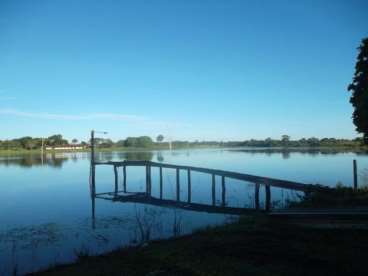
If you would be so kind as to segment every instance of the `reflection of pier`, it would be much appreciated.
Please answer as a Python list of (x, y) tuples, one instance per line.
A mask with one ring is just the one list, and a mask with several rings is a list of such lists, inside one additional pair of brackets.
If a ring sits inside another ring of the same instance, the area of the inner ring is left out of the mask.
[(230, 207), (224, 206), (218, 206), (214, 204), (212, 205), (197, 203), (181, 201), (168, 199), (157, 198), (146, 194), (147, 193), (130, 193), (118, 194), (114, 193), (104, 193), (96, 194), (95, 198), (110, 200), (114, 202), (131, 203), (136, 203), (145, 204), (164, 207), (170, 207), (192, 211), (212, 213), (235, 214), (235, 215), (245, 213), (247, 210), (243, 208)]
[[(226, 206), (226, 180), (227, 178), (240, 180), (254, 184), (254, 210), (260, 210), (260, 186), (264, 187), (265, 197), (265, 211), (271, 210), (271, 187), (275, 187), (298, 191), (305, 191), (321, 189), (327, 189), (326, 187), (283, 180), (257, 176), (221, 170), (203, 168), (160, 163), (148, 161), (123, 161), (115, 162), (111, 161), (109, 162), (92, 162), (91, 176), (92, 184), (92, 192), (94, 196), (115, 201), (144, 203), (148, 204), (170, 206), (191, 210), (225, 213), (240, 213), (245, 208), (235, 208)], [(201, 204), (192, 202), (192, 184), (191, 173), (196, 172), (208, 174), (212, 175), (212, 204)], [(110, 193), (95, 194), (95, 166), (104, 165), (113, 167), (115, 178), (114, 192)], [(126, 168), (130, 166), (141, 166), (146, 168), (146, 189), (145, 193), (137, 193), (133, 194), (127, 192), (127, 172)], [(176, 200), (163, 199), (163, 175), (164, 169), (176, 170)], [(159, 169), (159, 198), (152, 197), (152, 178), (151, 173), (153, 167)], [(180, 175), (181, 172), (186, 172), (187, 176), (186, 184), (188, 188), (187, 199), (182, 200), (180, 193), (181, 180)], [(221, 204), (216, 206), (216, 179), (219, 176), (221, 180)], [(122, 168), (123, 174), (123, 190), (119, 191), (118, 185), (119, 181), (118, 168)]]

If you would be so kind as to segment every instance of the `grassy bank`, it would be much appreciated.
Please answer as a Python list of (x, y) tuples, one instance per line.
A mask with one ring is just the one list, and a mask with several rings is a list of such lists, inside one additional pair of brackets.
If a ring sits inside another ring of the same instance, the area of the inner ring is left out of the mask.
[(300, 200), (293, 202), (289, 202), (289, 207), (294, 208), (350, 208), (354, 207), (355, 208), (364, 206), (368, 206), (368, 188), (364, 182), (364, 186), (357, 190), (355, 190), (350, 187), (346, 187), (338, 185), (336, 188), (332, 188), (327, 190), (318, 190), (306, 192), (300, 196)]
[(151, 242), (148, 246), (121, 249), (101, 256), (80, 256), (79, 260), (74, 264), (58, 266), (36, 275), (315, 275), (366, 275), (366, 268), (365, 263), (368, 256), (368, 230), (364, 229), (320, 228), (322, 229), (308, 228), (278, 221), (272, 221), (263, 215), (254, 217), (243, 217), (239, 222), (211, 229), (204, 230), (191, 235), (169, 240)]

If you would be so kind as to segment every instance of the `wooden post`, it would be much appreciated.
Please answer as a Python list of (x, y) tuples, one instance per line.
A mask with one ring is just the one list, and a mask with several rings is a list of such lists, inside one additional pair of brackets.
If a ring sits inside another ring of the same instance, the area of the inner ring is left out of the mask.
[(189, 169), (187, 170), (187, 174), (188, 190), (188, 201), (190, 204), (191, 200), (191, 170)]
[(354, 179), (353, 187), (355, 191), (358, 189), (357, 171), (357, 162), (354, 158), (353, 163), (353, 181)]
[(147, 165), (146, 166), (146, 193), (147, 195), (151, 195), (151, 166)]
[(91, 177), (92, 185), (95, 186), (95, 154), (94, 136), (94, 130), (92, 130), (91, 133), (91, 142), (90, 140), (91, 146)]
[(269, 183), (265, 183), (265, 190), (266, 196), (265, 209), (266, 211), (270, 211), (271, 207), (271, 192)]
[(180, 201), (180, 172), (179, 168), (176, 168), (176, 195), (177, 201)]
[(114, 165), (114, 169), (115, 185), (115, 194), (119, 193), (118, 192), (118, 172), (117, 167), (118, 166)]
[(215, 174), (212, 174), (212, 205), (216, 205), (216, 185)]
[(255, 183), (255, 209), (258, 210), (259, 210), (259, 191), (260, 185), (259, 183)]
[(225, 206), (226, 204), (226, 193), (225, 180), (225, 176), (222, 176), (222, 206)]
[(93, 192), (93, 194), (91, 198), (92, 206), (92, 222), (91, 220), (92, 225), (92, 229), (95, 229), (95, 192)]
[(126, 167), (124, 164), (123, 169), (123, 190), (125, 194), (127, 192), (127, 188), (126, 181), (127, 183), (126, 179), (127, 181)]
[(159, 174), (160, 180), (159, 178), (160, 192), (160, 199), (164, 198), (163, 197), (163, 170), (161, 166), (159, 168)]

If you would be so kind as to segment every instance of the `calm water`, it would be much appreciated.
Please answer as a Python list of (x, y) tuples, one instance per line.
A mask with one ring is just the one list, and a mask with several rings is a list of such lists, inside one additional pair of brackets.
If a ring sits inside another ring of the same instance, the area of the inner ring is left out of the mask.
[[(171, 208), (133, 203), (114, 202), (97, 198), (94, 202), (95, 211), (93, 215), (89, 185), (90, 161), (88, 153), (61, 153), (43, 157), (36, 155), (0, 157), (0, 275), (9, 275), (15, 267), (21, 273), (34, 271), (60, 263), (73, 261), (79, 255), (100, 253), (122, 246), (145, 243), (149, 240), (185, 234), (207, 226), (225, 223), (237, 218), (235, 216), (188, 211)], [(99, 153), (98, 160), (149, 160), (168, 163), (214, 168), (308, 183), (317, 183), (333, 186), (340, 182), (349, 187), (352, 182), (352, 160), (357, 158), (361, 183), (366, 180), (364, 168), (368, 168), (368, 156), (364, 154), (324, 152), (296, 152), (253, 150), (202, 149), (169, 151)], [(240, 207), (253, 207), (253, 184), (229, 179), (226, 183), (226, 205)], [(211, 176), (192, 172), (192, 203), (212, 204)], [(113, 171), (110, 166), (99, 166), (96, 175), (96, 192), (112, 192), (114, 185)], [(127, 186), (129, 191), (138, 192), (145, 190), (145, 174), (143, 168), (127, 168)], [(164, 182), (163, 193), (165, 199), (176, 199), (175, 170), (164, 170)], [(272, 189), (272, 201), (275, 208), (283, 207), (287, 199), (297, 199), (295, 193), (279, 189)], [(152, 168), (152, 196), (158, 196), (158, 170)], [(182, 172), (181, 177), (180, 200), (187, 199), (186, 173)], [(221, 181), (217, 178), (215, 204), (221, 205)]]

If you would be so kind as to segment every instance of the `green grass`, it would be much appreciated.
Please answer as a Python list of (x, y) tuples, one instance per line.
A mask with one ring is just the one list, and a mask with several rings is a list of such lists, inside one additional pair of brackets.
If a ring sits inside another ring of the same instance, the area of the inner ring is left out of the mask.
[(148, 246), (122, 249), (100, 256), (88, 257), (84, 256), (74, 264), (58, 266), (36, 275), (180, 275), (326, 275), (366, 275), (366, 268), (365, 264), (368, 256), (368, 230), (360, 229), (322, 229), (308, 228), (280, 222), (270, 221), (267, 217), (257, 216), (255, 217), (243, 217), (239, 222), (219, 227), (206, 229), (190, 235), (174, 239), (151, 242)]

